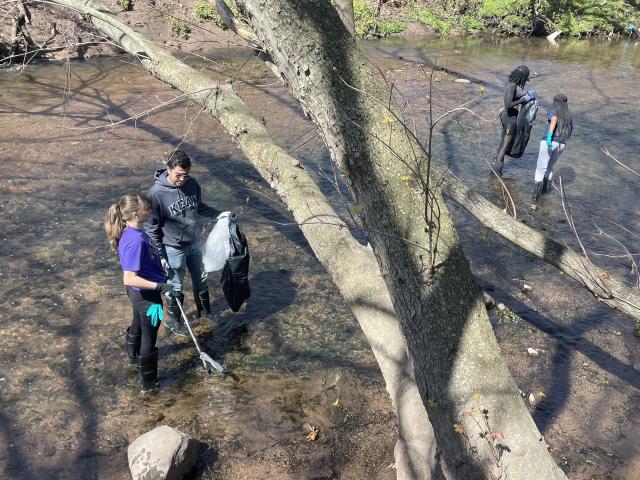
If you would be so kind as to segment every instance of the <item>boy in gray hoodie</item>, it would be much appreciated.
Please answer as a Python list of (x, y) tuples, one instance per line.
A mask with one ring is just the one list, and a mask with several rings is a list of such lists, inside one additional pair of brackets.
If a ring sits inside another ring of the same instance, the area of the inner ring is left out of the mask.
[[(200, 236), (198, 216), (216, 218), (221, 212), (205, 204), (201, 199), (201, 188), (197, 181), (189, 175), (191, 160), (183, 150), (176, 150), (167, 163), (167, 168), (156, 170), (155, 181), (149, 192), (152, 205), (150, 217), (145, 225), (146, 233), (159, 249), (162, 262), (168, 274), (168, 281), (178, 293), (176, 297), (182, 303), (184, 299), (183, 288), (184, 277), (188, 269), (191, 277), (194, 297), (199, 317), (211, 313), (206, 271), (203, 267), (203, 246)], [(188, 335), (175, 297), (167, 296), (167, 309), (170, 317), (164, 322), (175, 334)]]

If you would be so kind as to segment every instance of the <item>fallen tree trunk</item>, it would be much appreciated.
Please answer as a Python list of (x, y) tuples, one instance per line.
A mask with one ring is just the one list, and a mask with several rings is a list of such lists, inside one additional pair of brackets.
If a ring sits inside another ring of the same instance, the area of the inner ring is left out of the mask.
[(52, 2), (90, 15), (93, 25), (128, 52), (136, 56), (152, 75), (178, 89), (202, 106), (220, 122), (261, 175), (280, 196), (292, 213), (317, 257), (328, 271), (360, 325), (378, 362), (398, 420), (399, 438), (395, 451), (396, 463), (399, 478), (427, 478), (435, 468), (435, 444), (432, 431), (413, 376), (413, 370), (409, 368), (406, 349), (386, 286), (382, 278), (372, 251), (355, 240), (346, 224), (339, 217), (308, 173), (295, 158), (291, 157), (272, 141), (260, 119), (254, 116), (229, 85), (219, 85), (206, 76), (175, 58), (108, 12), (105, 6), (96, 1), (52, 0)]
[(640, 322), (640, 291), (624, 284), (571, 249), (506, 214), (477, 192), (471, 189), (455, 176), (447, 172), (441, 173), (443, 193), (464, 208), (484, 226), (497, 233), (517, 246), (559, 269), (585, 287), (599, 300)]

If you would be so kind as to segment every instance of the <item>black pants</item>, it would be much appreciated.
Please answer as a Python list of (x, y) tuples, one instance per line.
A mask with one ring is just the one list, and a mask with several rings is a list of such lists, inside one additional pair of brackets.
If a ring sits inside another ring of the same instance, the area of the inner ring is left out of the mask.
[(505, 112), (503, 111), (500, 117), (503, 129), (502, 134), (501, 142), (496, 155), (496, 162), (502, 163), (506, 154), (510, 147), (517, 127), (517, 116), (510, 116)]
[(141, 339), (140, 356), (145, 356), (151, 354), (156, 342), (160, 322), (154, 327), (151, 323), (151, 318), (145, 314), (153, 302), (162, 306), (162, 296), (160, 292), (152, 290), (136, 290), (130, 287), (126, 287), (127, 294), (132, 304), (133, 310), (133, 315), (130, 330), (131, 335), (141, 335)]

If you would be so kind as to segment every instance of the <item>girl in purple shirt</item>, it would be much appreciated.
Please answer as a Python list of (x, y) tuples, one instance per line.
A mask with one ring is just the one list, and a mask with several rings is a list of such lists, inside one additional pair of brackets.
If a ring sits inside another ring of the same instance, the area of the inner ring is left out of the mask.
[(142, 226), (149, 216), (151, 205), (149, 198), (143, 194), (134, 195), (127, 194), (109, 208), (105, 218), (105, 228), (110, 245), (118, 254), (123, 271), (123, 282), (133, 308), (133, 316), (131, 324), (126, 333), (126, 344), (130, 362), (138, 365), (141, 386), (143, 391), (157, 388), (157, 374), (158, 350), (155, 346), (159, 326), (162, 319), (162, 293), (172, 293), (171, 285), (165, 282), (166, 276), (160, 262), (160, 256), (157, 250), (151, 243)]

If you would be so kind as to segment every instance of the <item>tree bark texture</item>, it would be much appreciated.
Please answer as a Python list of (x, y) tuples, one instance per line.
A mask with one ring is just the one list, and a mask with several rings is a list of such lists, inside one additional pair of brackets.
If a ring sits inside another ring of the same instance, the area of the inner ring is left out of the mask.
[[(243, 4), (249, 15), (249, 23), (276, 66), (293, 96), (300, 101), (316, 124), (334, 160), (345, 177), (363, 214), (365, 225), (404, 334), (417, 383), (434, 429), (447, 477), (456, 479), (495, 478), (528, 479), (532, 472), (544, 479), (566, 478), (548, 454), (546, 446), (523, 402), (503, 360), (484, 307), (481, 291), (474, 282), (452, 222), (438, 190), (433, 191), (433, 199), (425, 210), (425, 193), (410, 181), (425, 170), (419, 147), (394, 118), (400, 116), (383, 83), (353, 42), (330, 3), (307, 0), (245, 0)], [(436, 251), (426, 251), (429, 231), (438, 236)], [(432, 272), (427, 268), (434, 254), (437, 269)], [(435, 220), (427, 224), (427, 211), (434, 210)]]
[(353, 0), (336, 0), (336, 7), (339, 15), (343, 23), (349, 32), (351, 36), (355, 39), (356, 38), (354, 9)]
[(406, 349), (388, 292), (371, 249), (358, 243), (305, 169), (271, 140), (261, 120), (255, 117), (229, 85), (220, 85), (178, 60), (111, 14), (105, 6), (96, 1), (52, 0), (58, 4), (89, 15), (94, 26), (139, 59), (152, 75), (187, 94), (217, 119), (264, 178), (280, 196), (291, 211), (317, 257), (328, 271), (359, 323), (378, 362), (398, 420), (399, 438), (395, 449), (396, 467), (399, 478), (416, 479), (427, 479), (432, 471), (438, 472), (435, 463), (435, 444), (432, 429), (413, 376), (413, 370), (408, 365)]

